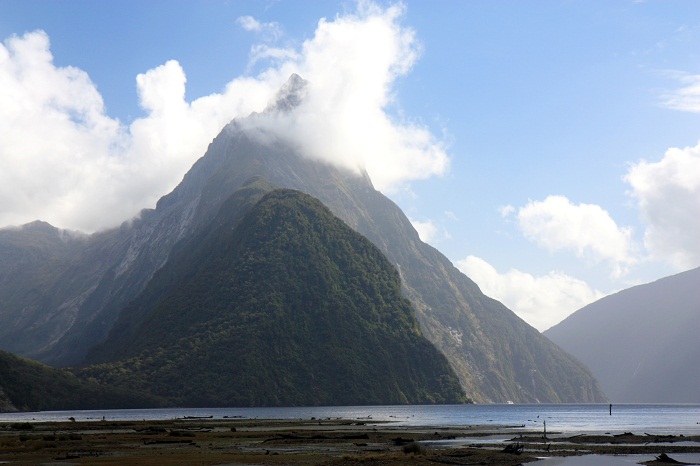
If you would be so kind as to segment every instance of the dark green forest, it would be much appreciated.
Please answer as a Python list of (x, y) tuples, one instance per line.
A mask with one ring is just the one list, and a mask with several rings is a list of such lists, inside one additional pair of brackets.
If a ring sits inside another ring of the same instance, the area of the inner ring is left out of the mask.
[(16, 409), (23, 411), (126, 408), (158, 407), (163, 405), (163, 401), (149, 395), (126, 388), (118, 388), (81, 380), (68, 370), (53, 368), (40, 363), (5, 352), (0, 351), (0, 387)]
[(238, 212), (245, 197), (235, 196), (223, 205), (211, 229), (182, 245), (164, 268), (158, 271), (145, 291), (124, 311), (106, 343), (92, 352), (91, 359), (103, 362), (79, 370), (80, 376), (108, 385), (129, 387), (164, 398), (177, 405), (202, 406), (323, 405), (465, 402), (465, 396), (445, 357), (422, 336), (410, 302), (402, 297), (399, 274), (375, 246), (331, 214), (319, 201), (297, 191), (276, 190), (264, 196), (243, 218)]

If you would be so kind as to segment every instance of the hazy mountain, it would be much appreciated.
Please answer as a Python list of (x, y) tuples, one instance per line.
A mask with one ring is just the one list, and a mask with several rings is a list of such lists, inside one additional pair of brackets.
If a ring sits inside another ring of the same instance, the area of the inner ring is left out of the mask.
[(159, 407), (163, 402), (145, 393), (138, 393), (129, 389), (112, 387), (82, 380), (67, 370), (53, 368), (0, 350), (0, 412), (54, 410)]
[(588, 365), (610, 399), (617, 402), (644, 403), (700, 403), (700, 339), (697, 334), (700, 327), (700, 267), (647, 284), (634, 287), (603, 298), (579, 310), (557, 325), (546, 331), (545, 335)]
[(246, 195), (235, 194), (224, 205), (208, 230), (183, 243), (145, 289), (120, 316), (107, 341), (92, 352), (91, 358), (117, 362), (86, 368), (82, 374), (114, 386), (132, 387), (170, 399), (175, 405), (224, 406), (329, 405), (451, 403), (465, 402), (464, 392), (445, 357), (422, 336), (409, 301), (402, 297), (399, 274), (373, 244), (350, 228), (314, 198), (294, 190), (276, 190), (268, 193), (241, 218), (241, 204), (248, 202), (247, 196), (259, 197), (254, 189), (246, 189)]
[[(468, 395), (476, 401), (552, 402), (601, 401), (605, 398), (588, 370), (500, 303), (483, 295), (476, 284), (456, 269), (442, 254), (422, 241), (404, 214), (393, 202), (374, 189), (366, 173), (355, 173), (306, 157), (299, 147), (273, 133), (275, 117), (289, 115), (303, 98), (304, 81), (294, 76), (267, 111), (228, 124), (210, 145), (205, 155), (193, 165), (176, 189), (158, 202), (156, 209), (143, 211), (140, 218), (112, 230), (80, 239), (80, 245), (63, 254), (52, 264), (39, 269), (27, 264), (27, 276), (41, 276), (47, 282), (33, 288), (33, 293), (16, 297), (0, 310), (0, 334), (0, 344), (3, 348), (58, 365), (78, 364), (93, 345), (104, 340), (123, 308), (140, 293), (157, 270), (166, 264), (176, 243), (207, 230), (223, 202), (252, 177), (262, 176), (276, 187), (295, 189), (317, 198), (348, 225), (372, 241), (399, 271), (405, 296), (413, 303), (423, 334), (446, 355)], [(10, 283), (25, 286), (12, 277)]]
[(102, 235), (87, 236), (59, 230), (44, 222), (34, 222), (19, 228), (0, 229), (0, 347), (25, 355), (35, 355), (53, 347), (73, 325), (79, 309), (94, 291), (105, 271), (121, 251), (110, 257), (105, 250), (109, 248), (107, 238), (119, 238), (119, 232), (115, 231)]

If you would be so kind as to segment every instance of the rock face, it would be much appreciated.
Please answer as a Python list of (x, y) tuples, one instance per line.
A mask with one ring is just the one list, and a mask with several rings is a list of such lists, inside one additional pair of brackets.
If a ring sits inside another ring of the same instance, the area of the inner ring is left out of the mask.
[(106, 342), (92, 350), (89, 359), (110, 362), (84, 369), (81, 374), (113, 386), (134, 387), (170, 400), (176, 406), (267, 406), (461, 403), (467, 399), (446, 358), (421, 333), (409, 301), (402, 297), (399, 274), (375, 246), (336, 217), (318, 201), (298, 191), (273, 190), (248, 209), (252, 198), (258, 198), (260, 180), (242, 189), (225, 202), (208, 230), (180, 244), (166, 265), (154, 275), (147, 287), (120, 315)]
[(17, 412), (18, 410), (14, 405), (7, 395), (2, 387), (0, 385), (0, 412), (2, 413), (13, 412)]
[(546, 336), (588, 365), (609, 398), (615, 402), (638, 403), (700, 403), (700, 339), (697, 335), (700, 324), (700, 267), (692, 270), (628, 289), (603, 298), (577, 311), (560, 323), (545, 332)]
[[(205, 155), (193, 165), (176, 189), (158, 202), (155, 210), (144, 210), (139, 218), (117, 229), (81, 238), (72, 238), (51, 264), (38, 267), (26, 266), (28, 277), (41, 277), (40, 284), (12, 299), (0, 313), (0, 342), (4, 348), (56, 365), (79, 365), (91, 347), (104, 340), (124, 307), (142, 291), (155, 272), (165, 265), (175, 244), (206, 229), (225, 200), (251, 178), (259, 175), (276, 187), (298, 190), (318, 199), (338, 217), (377, 246), (399, 271), (405, 296), (412, 302), (423, 334), (446, 355), (468, 395), (476, 402), (597, 402), (606, 399), (588, 370), (500, 303), (483, 295), (476, 284), (454, 267), (440, 252), (422, 242), (404, 214), (393, 202), (374, 189), (366, 173), (354, 173), (308, 158), (284, 138), (260, 137), (259, 127), (271, 128), (268, 119), (282, 112), (293, 112), (303, 96), (304, 82), (294, 78), (267, 111), (227, 125), (210, 145)], [(22, 284), (16, 275), (3, 283), (10, 287)], [(0, 236), (0, 255), (7, 246)]]

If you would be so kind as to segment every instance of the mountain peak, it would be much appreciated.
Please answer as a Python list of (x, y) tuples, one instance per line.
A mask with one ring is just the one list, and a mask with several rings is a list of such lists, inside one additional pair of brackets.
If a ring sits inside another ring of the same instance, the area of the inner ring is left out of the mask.
[[(400, 271), (401, 285), (406, 297), (410, 299), (423, 334), (446, 355), (471, 398), (478, 402), (600, 402), (606, 399), (585, 367), (562, 351), (500, 303), (484, 296), (473, 282), (457, 270), (439, 251), (420, 241), (409, 220), (396, 204), (374, 189), (366, 173), (331, 164), (329, 158), (313, 158), (291, 136), (297, 134), (294, 118), (299, 105), (309, 98), (310, 86), (299, 75), (291, 75), (263, 113), (232, 121), (211, 143), (205, 155), (197, 161), (174, 191), (160, 199), (156, 208), (130, 227), (94, 235), (85, 246), (66, 251), (62, 260), (49, 263), (39, 260), (20, 262), (26, 254), (14, 254), (15, 261), (0, 259), (0, 301), (5, 306), (0, 316), (0, 342), (5, 348), (40, 357), (55, 364), (78, 365), (91, 347), (104, 341), (127, 306), (143, 293), (156, 274), (180, 252), (188, 239), (211, 232), (221, 210), (235, 205), (227, 201), (256, 174), (269, 181), (254, 188), (259, 191), (271, 187), (295, 189), (320, 200), (333, 214), (375, 244)], [(27, 293), (26, 275), (53, 279), (36, 293)], [(28, 268), (24, 274), (10, 272), (10, 266)], [(26, 309), (36, 309), (29, 319)], [(0, 234), (0, 256), (4, 241)], [(192, 306), (200, 306), (193, 295)], [(24, 246), (18, 252), (23, 253), (31, 247)], [(230, 219), (239, 220), (232, 211)]]
[(308, 82), (295, 73), (292, 74), (279, 90), (264, 112), (270, 112), (274, 111), (281, 112), (288, 112), (299, 106), (305, 97), (307, 90)]

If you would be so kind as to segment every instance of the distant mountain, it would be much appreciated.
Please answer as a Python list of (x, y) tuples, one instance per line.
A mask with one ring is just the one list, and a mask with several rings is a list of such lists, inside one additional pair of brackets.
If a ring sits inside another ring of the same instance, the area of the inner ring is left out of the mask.
[[(82, 333), (80, 342), (66, 343), (67, 349), (61, 349), (61, 342), (67, 334), (85, 326), (84, 320), (93, 321), (95, 325), (109, 327), (111, 322), (100, 320), (96, 311), (110, 304), (121, 305), (114, 285), (127, 277), (114, 277), (115, 273), (119, 274), (119, 264), (133, 260), (133, 243), (139, 241), (137, 229), (133, 224), (126, 224), (121, 228), (88, 236), (60, 230), (44, 222), (34, 222), (18, 228), (0, 229), (0, 348), (49, 363), (55, 364), (62, 359), (74, 363), (82, 359), (78, 354), (102, 339), (104, 335), (87, 332)], [(129, 280), (148, 280), (135, 270), (128, 276)], [(64, 353), (74, 354), (71, 359)]]
[(700, 403), (700, 339), (698, 333), (700, 326), (700, 267), (692, 270), (628, 289), (603, 298), (577, 311), (559, 324), (544, 332), (546, 336), (575, 356), (589, 367), (610, 399), (616, 402), (641, 403)]
[(116, 388), (81, 380), (67, 370), (53, 368), (0, 350), (0, 412), (55, 410), (130, 408), (160, 407), (163, 401), (154, 397), (125, 388)]
[(337, 218), (320, 202), (295, 190), (275, 190), (266, 195), (241, 218), (241, 203), (248, 200), (237, 192), (222, 207), (209, 230), (184, 242), (136, 299), (120, 315), (106, 342), (95, 349), (90, 357), (112, 362), (84, 369), (81, 374), (113, 386), (136, 387), (146, 393), (154, 393), (180, 406), (261, 406), (457, 403), (467, 400), (446, 358), (421, 334), (409, 301), (402, 297), (399, 274), (374, 245)]
[[(391, 201), (375, 189), (366, 173), (350, 172), (306, 156), (297, 146), (274, 134), (269, 121), (292, 113), (303, 99), (305, 83), (300, 77), (292, 77), (266, 112), (230, 122), (212, 142), (204, 156), (196, 162), (174, 191), (160, 199), (155, 210), (144, 210), (138, 218), (116, 229), (81, 238), (71, 238), (50, 263), (17, 265), (20, 272), (8, 277), (1, 292), (13, 296), (0, 311), (0, 344), (3, 348), (56, 365), (79, 365), (93, 346), (104, 341), (125, 307), (143, 291), (156, 272), (166, 264), (179, 243), (208, 230), (221, 205), (252, 177), (263, 177), (274, 187), (299, 190), (318, 199), (345, 223), (375, 244), (400, 273), (403, 293), (412, 302), (423, 334), (448, 358), (468, 396), (478, 402), (594, 402), (606, 399), (588, 370), (497, 301), (483, 295), (476, 284), (457, 270), (439, 251), (421, 241), (405, 214)], [(6, 245), (0, 236), (0, 254)], [(38, 278), (28, 282), (21, 277)]]

